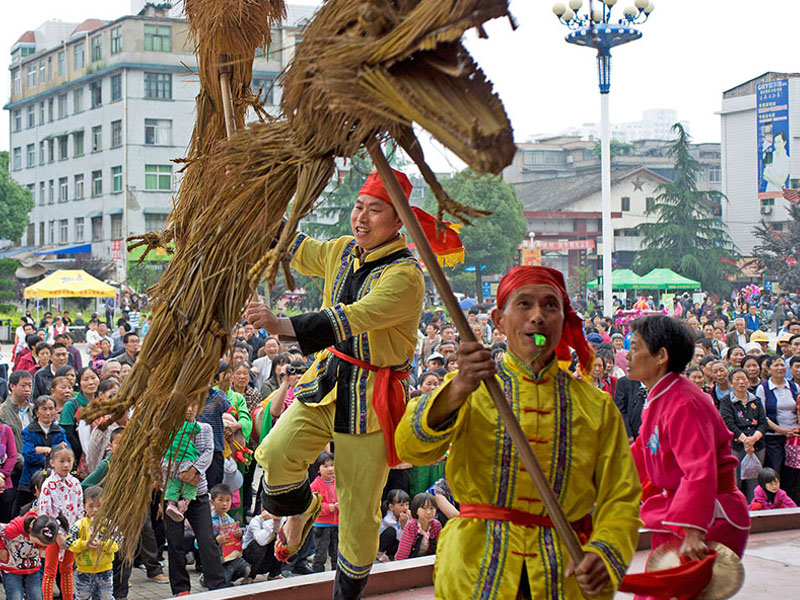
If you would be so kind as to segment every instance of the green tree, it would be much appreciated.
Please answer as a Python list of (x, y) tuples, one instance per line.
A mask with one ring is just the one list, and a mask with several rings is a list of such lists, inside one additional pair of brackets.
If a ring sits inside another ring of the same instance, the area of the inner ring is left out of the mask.
[(0, 237), (16, 242), (20, 240), (28, 224), (28, 213), (35, 207), (29, 190), (11, 179), (9, 175), (9, 153), (3, 150), (0, 154)]
[(720, 191), (700, 191), (697, 186), (697, 178), (702, 166), (689, 152), (690, 138), (681, 125), (677, 122), (672, 128), (678, 136), (668, 152), (675, 164), (675, 180), (657, 186), (655, 202), (645, 214), (658, 217), (656, 222), (639, 224), (636, 229), (644, 237), (643, 248), (637, 255), (635, 266), (638, 272), (643, 274), (654, 268), (669, 268), (687, 277), (700, 281), (705, 289), (717, 293), (724, 293), (730, 290), (731, 285), (728, 276), (736, 273), (735, 261), (738, 257), (738, 253), (725, 227), (715, 214), (715, 207), (728, 199)]
[(775, 231), (763, 220), (753, 231), (759, 243), (753, 250), (754, 262), (765, 271), (765, 275), (778, 281), (782, 289), (793, 291), (800, 289), (800, 262), (798, 262), (798, 248), (800, 248), (800, 206), (791, 204), (788, 208), (790, 219), (787, 230), (781, 231)]
[[(610, 152), (612, 160), (616, 156), (625, 156), (632, 155), (634, 150), (633, 144), (612, 139), (610, 142)], [(592, 153), (595, 159), (600, 159), (601, 157), (602, 141), (597, 141), (592, 148)]]
[[(459, 233), (465, 248), (465, 262), (448, 271), (454, 275), (460, 275), (467, 266), (475, 266), (475, 292), (478, 298), (482, 297), (480, 286), (480, 266), (485, 264), (484, 274), (505, 272), (517, 255), (518, 247), (527, 231), (527, 224), (522, 214), (522, 203), (517, 199), (513, 186), (502, 181), (501, 177), (492, 175), (479, 175), (468, 169), (457, 174), (451, 179), (442, 181), (444, 189), (457, 201), (478, 209), (491, 210), (493, 214), (473, 221), (471, 225), (464, 226)], [(429, 193), (425, 200), (425, 209), (435, 215), (437, 210), (435, 198)]]

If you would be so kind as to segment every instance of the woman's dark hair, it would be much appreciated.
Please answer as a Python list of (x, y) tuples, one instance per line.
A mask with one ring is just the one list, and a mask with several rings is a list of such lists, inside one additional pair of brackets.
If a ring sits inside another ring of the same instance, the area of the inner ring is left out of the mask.
[(41, 344), (41, 337), (36, 334), (28, 334), (25, 339), (26, 344), (32, 352), (40, 342)]
[(760, 363), (759, 363), (762, 369), (766, 366), (767, 370), (771, 367), (773, 360), (774, 362), (775, 357), (771, 355), (763, 355), (760, 359)]
[(745, 375), (745, 377), (749, 379), (746, 372), (743, 368), (739, 367), (732, 369), (729, 375), (729, 381), (733, 382), (732, 381), (733, 376), (738, 373), (741, 373)]
[(431, 493), (423, 492), (415, 495), (411, 503), (410, 508), (411, 516), (416, 519), (418, 518), (418, 513), (419, 509), (424, 507), (429, 504), (433, 507), (436, 508), (435, 498)]
[(53, 398), (49, 395), (41, 395), (36, 398), (33, 403), (32, 412), (35, 418), (38, 422), (38, 409), (42, 407), (46, 402), (51, 402), (55, 407), (55, 402)]
[(753, 355), (747, 355), (742, 359), (741, 366), (743, 369), (747, 362), (751, 360), (756, 362), (760, 370), (761, 364), (761, 363), (759, 359), (760, 358)]
[(442, 378), (434, 371), (424, 371), (420, 376), (418, 380), (418, 387), (421, 387), (425, 381), (429, 377), (436, 377), (438, 381)]
[(410, 498), (408, 493), (403, 490), (399, 489), (393, 489), (388, 492), (387, 497), (387, 506), (405, 502), (410, 502)]
[(69, 452), (72, 456), (74, 461), (75, 457), (74, 453), (71, 447), (65, 442), (61, 442), (52, 448), (48, 458), (52, 462), (59, 453), (65, 452)]
[(292, 357), (287, 353), (281, 353), (276, 355), (271, 364), (271, 371), (269, 377), (273, 382), (277, 383), (277, 367), (286, 364), (290, 364), (292, 361)]
[(228, 362), (224, 360), (220, 360), (217, 372), (214, 379), (215, 382), (219, 380), (222, 374), (228, 370), (229, 364)]
[(76, 380), (77, 378), (77, 372), (72, 365), (64, 365), (57, 370), (54, 377), (60, 377), (67, 376), (71, 370), (73, 372), (76, 374)]
[(700, 372), (702, 375), (702, 371), (699, 367), (695, 366), (690, 366), (685, 372), (685, 374), (688, 378), (692, 373), (696, 372)]
[(76, 383), (80, 389), (80, 383), (83, 376), (87, 371), (91, 371), (93, 373), (97, 376), (97, 374), (91, 366), (85, 366), (78, 371), (76, 379)]
[(113, 379), (105, 379), (101, 380), (98, 386), (97, 393), (101, 393), (105, 394), (110, 390), (114, 388), (119, 388), (120, 384), (117, 380)]
[(315, 462), (315, 469), (318, 471), (320, 467), (324, 465), (326, 461), (331, 460), (329, 461), (334, 461), (334, 457), (333, 454), (326, 451), (322, 451), (318, 456)]
[(50, 473), (47, 470), (41, 469), (35, 472), (31, 477), (30, 482), (30, 486), (32, 490), (41, 490), (44, 482)]
[(759, 472), (757, 480), (759, 485), (763, 488), (765, 488), (767, 484), (777, 481), (780, 483), (780, 478), (778, 473), (774, 470), (772, 468), (766, 467)]
[(699, 363), (700, 367), (704, 367), (710, 363), (715, 362), (720, 359), (715, 355), (713, 354), (708, 354), (702, 358)]
[(631, 324), (631, 330), (640, 335), (651, 354), (654, 354), (663, 347), (668, 355), (667, 372), (681, 373), (693, 357), (695, 343), (694, 336), (687, 326), (676, 319), (662, 315), (654, 315), (635, 320)]
[(35, 346), (35, 353), (38, 355), (41, 350), (46, 349), (49, 351), (52, 351), (50, 344), (46, 342), (41, 342)]

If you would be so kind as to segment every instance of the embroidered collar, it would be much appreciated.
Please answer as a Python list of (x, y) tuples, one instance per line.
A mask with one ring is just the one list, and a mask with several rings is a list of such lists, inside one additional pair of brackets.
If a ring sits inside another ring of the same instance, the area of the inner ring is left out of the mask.
[(552, 371), (554, 367), (557, 368), (557, 361), (555, 357), (537, 374), (525, 363), (521, 359), (517, 357), (510, 351), (506, 351), (503, 358), (502, 363), (508, 370), (516, 374), (534, 381), (539, 381), (545, 378)]
[(381, 258), (387, 255), (407, 247), (407, 241), (404, 234), (398, 234), (395, 238), (374, 249), (367, 251), (356, 245), (354, 248), (354, 257), (357, 262), (356, 270), (362, 265), (360, 264)]
[(653, 386), (646, 398), (643, 409), (647, 409), (653, 402), (665, 394), (679, 379), (680, 375), (670, 372), (661, 377)]

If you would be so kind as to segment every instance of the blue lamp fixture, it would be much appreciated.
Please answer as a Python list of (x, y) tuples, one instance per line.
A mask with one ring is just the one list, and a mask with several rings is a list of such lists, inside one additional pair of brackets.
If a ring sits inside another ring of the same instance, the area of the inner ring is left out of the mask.
[(611, 282), (613, 234), (611, 227), (610, 134), (608, 100), (610, 89), (611, 63), (611, 48), (639, 39), (643, 36), (634, 26), (644, 24), (656, 7), (651, 0), (635, 0), (633, 5), (623, 9), (623, 17), (614, 22), (612, 18), (612, 10), (618, 0), (589, 0), (587, 13), (578, 13), (584, 4), (583, 0), (569, 0), (566, 6), (562, 1), (554, 4), (552, 10), (562, 24), (571, 30), (564, 39), (569, 43), (596, 49), (601, 100), (601, 177), (603, 258), (602, 281), (604, 315), (611, 316), (613, 312)]

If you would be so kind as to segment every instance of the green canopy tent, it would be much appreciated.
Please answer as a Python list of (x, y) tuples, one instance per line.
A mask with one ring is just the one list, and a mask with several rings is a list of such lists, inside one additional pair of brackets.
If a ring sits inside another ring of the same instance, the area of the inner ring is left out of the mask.
[(701, 288), (701, 283), (683, 276), (667, 268), (657, 268), (652, 270), (640, 278), (638, 285), (638, 289), (659, 290), (669, 290), (673, 289), (690, 290)]
[[(627, 290), (641, 288), (640, 282), (642, 278), (630, 269), (616, 269), (612, 271), (612, 289), (617, 290)], [(587, 282), (587, 288), (592, 289), (596, 289), (599, 284), (598, 278)]]

